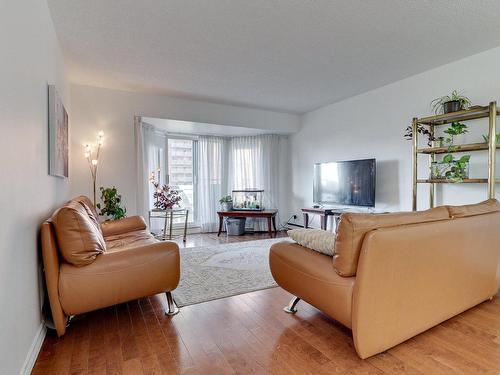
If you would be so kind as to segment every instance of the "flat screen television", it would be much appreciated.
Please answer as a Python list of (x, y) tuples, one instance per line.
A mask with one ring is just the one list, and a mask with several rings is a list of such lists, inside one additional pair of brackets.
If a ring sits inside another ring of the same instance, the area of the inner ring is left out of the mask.
[(315, 205), (329, 206), (336, 205), (375, 207), (376, 159), (365, 159), (361, 160), (342, 161), (322, 163), (316, 163), (314, 167), (313, 200)]

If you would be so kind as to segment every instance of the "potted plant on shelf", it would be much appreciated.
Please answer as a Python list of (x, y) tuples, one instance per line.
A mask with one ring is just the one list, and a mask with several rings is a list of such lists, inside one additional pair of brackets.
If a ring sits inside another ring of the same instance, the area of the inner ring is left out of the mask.
[(115, 186), (111, 188), (100, 187), (101, 194), (101, 198), (103, 205), (99, 203), (95, 206), (100, 210), (99, 215), (107, 218), (106, 221), (113, 220), (118, 220), (122, 218), (126, 217), (126, 208), (122, 206), (122, 199)]
[(434, 99), (431, 103), (431, 106), (434, 113), (438, 114), (442, 113), (446, 114), (447, 113), (454, 112), (466, 109), (472, 105), (471, 101), (468, 97), (464, 96), (457, 90), (453, 90), (451, 94)]
[(433, 162), (431, 166), (431, 179), (441, 179), (448, 180), (459, 183), (462, 182), (469, 177), (469, 167), (470, 155), (464, 155), (458, 159), (454, 159), (453, 154), (448, 154), (439, 162)]
[[(483, 139), (484, 139), (485, 143), (489, 143), (489, 135), (482, 135)], [(497, 133), (495, 139), (496, 137), (496, 144), (500, 144), (500, 133)]]
[[(452, 122), (450, 126), (446, 129), (443, 131), (450, 137), (445, 139), (445, 143), (448, 144), (450, 151), (456, 149), (455, 145), (456, 137), (462, 135), (463, 135), (468, 132), (468, 126), (465, 124), (458, 122)], [(457, 143), (463, 143), (463, 141), (461, 141)]]
[(229, 195), (227, 195), (220, 198), (219, 202), (221, 205), (221, 209), (224, 211), (231, 211), (233, 207), (233, 201), (231, 196)]
[[(418, 124), (417, 127), (417, 133), (421, 134), (423, 136), (427, 137), (427, 144), (430, 148), (432, 146), (432, 142), (436, 140), (434, 137), (432, 137), (431, 133), (428, 128), (422, 125)], [(406, 129), (405, 131), (404, 138), (408, 140), (412, 140), (413, 138), (413, 132), (412, 125), (409, 125)]]

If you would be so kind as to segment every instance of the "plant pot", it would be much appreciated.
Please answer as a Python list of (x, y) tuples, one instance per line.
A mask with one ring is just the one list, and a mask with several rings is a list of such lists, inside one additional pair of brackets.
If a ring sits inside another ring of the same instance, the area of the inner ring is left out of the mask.
[(231, 211), (233, 209), (233, 205), (232, 202), (226, 202), (221, 204), (222, 211)]
[(443, 108), (443, 112), (444, 114), (448, 113), (455, 112), (459, 111), (463, 109), (460, 103), (460, 101), (455, 100), (453, 101), (449, 101), (442, 104)]

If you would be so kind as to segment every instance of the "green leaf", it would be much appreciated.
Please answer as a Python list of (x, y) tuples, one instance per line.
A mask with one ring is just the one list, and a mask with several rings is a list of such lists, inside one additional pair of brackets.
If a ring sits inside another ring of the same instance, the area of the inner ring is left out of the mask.
[(470, 161), (470, 157), (472, 156), (468, 155), (463, 155), (459, 160), (460, 163), (466, 163)]
[(449, 154), (448, 153), (445, 157), (444, 155), (443, 162), (445, 163), (449, 163), (453, 162), (453, 155)]

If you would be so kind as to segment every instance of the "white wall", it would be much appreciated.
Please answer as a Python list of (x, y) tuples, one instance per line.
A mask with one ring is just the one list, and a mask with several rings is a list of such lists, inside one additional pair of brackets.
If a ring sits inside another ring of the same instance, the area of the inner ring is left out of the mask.
[[(312, 205), (312, 186), (313, 164), (319, 162), (367, 158), (375, 157), (378, 163), (376, 203), (376, 208), (382, 210), (411, 210), (411, 142), (403, 139), (404, 130), (414, 116), (420, 117), (431, 113), (429, 103), (435, 98), (448, 93), (455, 89), (465, 90), (465, 94), (476, 104), (486, 105), (491, 101), (500, 100), (500, 76), (497, 71), (500, 61), (500, 48), (496, 48), (400, 81), (386, 86), (304, 114), (301, 123), (301, 130), (291, 137), (292, 167), (292, 199), (294, 212), (299, 213), (301, 207)], [(487, 198), (486, 185), (439, 186), (439, 203), (457, 204), (476, 202)], [(471, 177), (487, 177), (483, 162), (485, 156), (473, 152), (471, 162)], [(487, 134), (487, 127), (484, 122), (471, 122), (471, 132), (465, 141), (481, 141), (481, 134)], [(427, 208), (428, 198), (427, 191), (423, 186), (419, 191), (419, 208)], [(427, 169), (422, 165), (419, 176), (425, 176)]]
[(31, 348), (42, 328), (41, 305), (42, 296), (41, 292), (39, 252), (39, 228), (42, 221), (50, 215), (53, 209), (67, 198), (68, 181), (48, 175), (48, 111), (47, 84), (56, 84), (69, 113), (69, 89), (65, 78), (63, 62), (46, 2), (37, 0), (0, 1), (0, 43), (2, 50), (0, 61), (0, 122), (2, 133), (0, 140), (0, 205), (2, 214), (0, 218), (0, 374), (16, 374), (22, 372)]
[(93, 142), (98, 131), (103, 130), (105, 134), (105, 145), (102, 151), (98, 175), (98, 186), (116, 186), (121, 193), (129, 214), (136, 214), (136, 165), (134, 123), (134, 116), (142, 116), (218, 124), (270, 130), (280, 133), (289, 133), (299, 130), (299, 117), (295, 115), (191, 100), (162, 96), (128, 92), (77, 85), (71, 85), (71, 97), (73, 110), (71, 121), (72, 131), (71, 144), (72, 148), (70, 170), (71, 182), (70, 187), (71, 195), (87, 194), (91, 198), (92, 190), (89, 170), (83, 155), (83, 143)]

